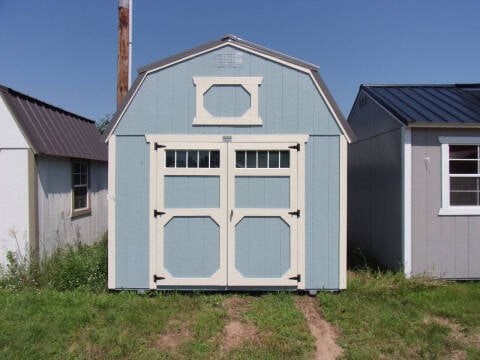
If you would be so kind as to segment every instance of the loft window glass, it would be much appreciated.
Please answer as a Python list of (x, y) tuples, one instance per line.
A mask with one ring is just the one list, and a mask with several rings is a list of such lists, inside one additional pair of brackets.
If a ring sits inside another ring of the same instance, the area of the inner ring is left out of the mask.
[(236, 168), (290, 168), (290, 151), (279, 151), (275, 150), (261, 151), (256, 151), (251, 150), (247, 151), (236, 151)]
[(480, 206), (480, 145), (449, 145), (449, 180), (450, 206)]
[(165, 163), (167, 168), (220, 168), (220, 150), (196, 150), (192, 149), (190, 150), (166, 150), (165, 153), (166, 159)]

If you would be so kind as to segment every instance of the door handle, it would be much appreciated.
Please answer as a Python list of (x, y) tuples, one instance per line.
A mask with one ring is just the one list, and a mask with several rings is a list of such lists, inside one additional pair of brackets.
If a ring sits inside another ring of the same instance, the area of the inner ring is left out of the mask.
[(231, 209), (230, 214), (230, 221), (232, 221), (233, 215), (233, 209)]

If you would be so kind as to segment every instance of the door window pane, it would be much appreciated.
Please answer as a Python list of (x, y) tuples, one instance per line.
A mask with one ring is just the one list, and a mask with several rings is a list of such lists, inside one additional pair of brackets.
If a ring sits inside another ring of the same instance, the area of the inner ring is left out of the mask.
[(173, 150), (167, 150), (166, 153), (166, 167), (175, 167), (175, 151)]
[(209, 151), (199, 151), (199, 167), (202, 168), (208, 168), (209, 166)]
[(279, 166), (279, 152), (277, 151), (269, 151), (269, 168), (278, 168)]
[(267, 168), (268, 166), (268, 152), (266, 151), (258, 151), (258, 168)]
[(188, 167), (191, 168), (197, 168), (198, 162), (198, 151), (190, 150), (188, 152)]
[(179, 168), (185, 168), (186, 166), (186, 151), (184, 150), (177, 150), (176, 153), (176, 167)]
[(255, 168), (257, 167), (256, 160), (256, 151), (247, 151), (247, 168)]
[(289, 151), (281, 151), (280, 154), (280, 167), (283, 168), (289, 168), (290, 166), (289, 160), (290, 156), (289, 157), (290, 153)]
[(216, 150), (217, 151), (210, 151), (210, 167), (213, 168), (219, 168), (220, 166), (220, 151)]
[(246, 152), (244, 151), (236, 151), (236, 168), (245, 168), (245, 160)]

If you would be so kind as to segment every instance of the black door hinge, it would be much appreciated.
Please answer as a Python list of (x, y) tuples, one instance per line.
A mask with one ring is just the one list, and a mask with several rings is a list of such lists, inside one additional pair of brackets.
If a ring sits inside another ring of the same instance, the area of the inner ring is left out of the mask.
[(299, 216), (300, 218), (300, 209), (297, 209), (297, 211), (288, 212), (288, 214), (292, 215), (296, 215), (298, 219)]
[(301, 280), (301, 275), (299, 274), (296, 275), (298, 276), (291, 277), (288, 279), (292, 280), (296, 280), (298, 282), (302, 281)]
[(156, 142), (154, 144), (154, 150), (158, 150), (159, 148), (163, 148), (167, 147), (165, 145), (161, 145)]
[(297, 149), (295, 150), (300, 151), (300, 144), (298, 143), (295, 145), (287, 147), (290, 149)]
[(162, 277), (157, 275), (153, 275), (153, 281), (156, 282), (156, 281), (165, 279), (165, 277)]
[(154, 216), (155, 217), (160, 216), (165, 214), (165, 212), (162, 212), (155, 209), (153, 214)]

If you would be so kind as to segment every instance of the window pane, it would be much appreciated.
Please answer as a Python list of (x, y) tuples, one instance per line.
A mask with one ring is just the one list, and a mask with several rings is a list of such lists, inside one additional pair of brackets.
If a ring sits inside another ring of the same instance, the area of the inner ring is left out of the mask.
[(463, 205), (467, 206), (476, 205), (480, 205), (478, 201), (479, 193), (477, 192), (460, 192), (454, 191), (456, 192), (450, 192), (450, 201), (451, 205), (456, 205), (458, 206)]
[(288, 151), (281, 151), (280, 154), (280, 167), (283, 168), (289, 168), (290, 166), (289, 162), (289, 158), (290, 152)]
[(199, 167), (202, 168), (208, 168), (209, 166), (209, 151), (199, 151)]
[(453, 159), (478, 159), (478, 146), (474, 145), (451, 145), (449, 146), (450, 152), (450, 158)]
[(180, 151), (176, 151), (176, 167), (178, 168), (182, 168), (186, 167), (186, 151), (182, 150), (178, 150)]
[(247, 151), (247, 168), (255, 168), (257, 167), (256, 160), (256, 151)]
[(75, 174), (73, 176), (73, 183), (74, 187), (76, 185), (80, 185), (81, 183), (81, 175)]
[(79, 188), (74, 188), (74, 209), (79, 209), (88, 207), (87, 206), (87, 187), (77, 187)]
[(198, 151), (190, 150), (188, 152), (188, 167), (191, 168), (197, 168), (198, 166)]
[(478, 174), (478, 161), (474, 160), (468, 161), (470, 160), (450, 160), (450, 174)]
[(213, 168), (219, 168), (220, 166), (220, 152), (218, 151), (210, 151), (210, 167)]
[(167, 150), (166, 153), (166, 167), (175, 167), (175, 151), (171, 150)]
[(236, 167), (239, 168), (245, 168), (245, 151), (236, 151)]
[(479, 187), (480, 178), (475, 178), (455, 177), (451, 177), (450, 180), (450, 189), (453, 190), (480, 190)]
[(268, 152), (266, 151), (258, 151), (258, 168), (267, 168)]
[(277, 151), (269, 151), (269, 167), (272, 168), (278, 168), (279, 166), (279, 152)]
[(75, 173), (79, 173), (80, 171), (80, 163), (73, 163), (73, 165), (72, 172)]

